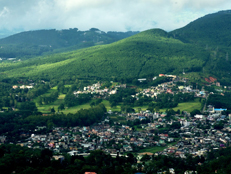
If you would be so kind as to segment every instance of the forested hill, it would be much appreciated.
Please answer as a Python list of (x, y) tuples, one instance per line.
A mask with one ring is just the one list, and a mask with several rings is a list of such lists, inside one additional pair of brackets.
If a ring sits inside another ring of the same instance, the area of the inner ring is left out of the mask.
[[(220, 80), (230, 81), (231, 65), (231, 47), (230, 49), (231, 40), (231, 11), (223, 11), (203, 17), (178, 30), (168, 33), (160, 29), (153, 29), (135, 34), (134, 32), (122, 33), (111, 32), (105, 33), (93, 28), (88, 31), (82, 32), (74, 29), (58, 31), (54, 30), (42, 31), (40, 33), (46, 33), (47, 37), (37, 37), (34, 39), (29, 33), (40, 32), (38, 31), (23, 33), (0, 40), (1, 42), (9, 45), (11, 39), (13, 39), (17, 46), (21, 46), (21, 53), (26, 47), (22, 43), (30, 44), (32, 50), (33, 44), (37, 44), (35, 50), (41, 49), (40, 52), (32, 55), (39, 55), (43, 53), (45, 49), (50, 49), (53, 54), (59, 46), (63, 48), (72, 48), (72, 51), (41, 56), (33, 59), (15, 63), (11, 63), (3, 62), (0, 66), (1, 78), (20, 77), (24, 77), (50, 79), (67, 79), (72, 77), (79, 78), (136, 78), (150, 77), (158, 75), (159, 73), (172, 74), (180, 74), (183, 70), (187, 73), (194, 72), (206, 73), (214, 76)], [(110, 44), (101, 45), (99, 44), (108, 43), (113, 40), (120, 39), (129, 35), (134, 35)], [(81, 38), (78, 45), (68, 47), (72, 44), (77, 43), (77, 38)], [(41, 45), (47, 38), (46, 45)], [(76, 38), (78, 32), (81, 37)], [(28, 37), (22, 37), (25, 33)], [(76, 49), (86, 47), (90, 48)], [(14, 50), (8, 53), (14, 53)], [(5, 49), (0, 49), (0, 52)], [(16, 39), (18, 37), (22, 39)]]
[(2, 77), (28, 77), (34, 77), (36, 76), (42, 78), (55, 79), (75, 77), (90, 77), (111, 78), (115, 77), (124, 78), (130, 78), (143, 77), (157, 75), (160, 73), (173, 73), (178, 74), (182, 72), (184, 67), (186, 72), (189, 71), (201, 71), (206, 64), (210, 57), (210, 54), (205, 50), (190, 44), (186, 44), (174, 38), (168, 37), (168, 33), (160, 29), (154, 29), (145, 31), (130, 37), (111, 44), (92, 47), (75, 51), (47, 56), (20, 62), (13, 64), (1, 64), (0, 67), (2, 73)]
[(0, 57), (12, 58), (13, 57), (30, 57), (40, 55), (44, 53), (49, 53), (69, 51), (92, 46), (106, 44), (114, 42), (128, 37), (138, 33), (139, 32), (105, 32), (98, 30), (100, 29), (92, 28), (87, 31), (80, 31), (76, 28), (72, 29), (64, 30), (54, 30), (56, 29), (49, 30), (45, 30), (29, 31), (23, 32), (1, 39), (0, 40), (0, 47), (1, 45), (0, 53)]
[(223, 46), (228, 47), (231, 45), (231, 10), (226, 10), (228, 11), (222, 11), (204, 16), (190, 23), (184, 27), (173, 31), (169, 33), (174, 36), (173, 37), (181, 40), (185, 42), (188, 42), (197, 44), (207, 48), (212, 47), (219, 47)]

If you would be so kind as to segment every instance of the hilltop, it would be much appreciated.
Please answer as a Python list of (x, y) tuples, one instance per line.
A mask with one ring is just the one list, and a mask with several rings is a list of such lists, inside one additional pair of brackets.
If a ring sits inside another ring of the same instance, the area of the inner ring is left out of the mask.
[(205, 66), (204, 71), (208, 73), (213, 74), (219, 78), (223, 80), (224, 83), (228, 83), (230, 76), (230, 59), (231, 51), (230, 47), (231, 43), (231, 31), (230, 33), (231, 25), (231, 10), (224, 11), (220, 11), (216, 13), (206, 15), (190, 23), (184, 27), (173, 31), (168, 34), (175, 39), (178, 39), (185, 43), (188, 43), (199, 46), (209, 52), (210, 56), (209, 60)]
[(55, 29), (45, 30), (27, 31), (18, 33), (2, 39), (0, 39), (0, 47), (1, 45), (0, 53), (0, 57), (4, 57), (8, 58), (13, 57), (21, 57), (19, 58), (27, 57), (31, 57), (41, 55), (45, 53), (53, 53), (62, 52), (84, 48), (97, 45), (108, 44), (128, 37), (138, 33), (138, 32), (107, 32), (107, 33), (95, 28), (91, 28), (90, 30), (84, 31), (80, 31), (76, 28), (72, 28), (74, 29), (56, 30)]
[(130, 37), (111, 44), (92, 47), (75, 51), (64, 53), (51, 55), (17, 63), (8, 65), (2, 64), (1, 69), (7, 77), (18, 77), (25, 76), (29, 77), (36, 76), (43, 76), (47, 78), (67, 78), (71, 76), (84, 77), (93, 77), (108, 78), (117, 77), (121, 78), (138, 77), (144, 77), (148, 75), (156, 75), (160, 73), (178, 73), (182, 72), (183, 68), (187, 71), (201, 71), (202, 67), (205, 65), (209, 58), (209, 54), (203, 49), (190, 44), (184, 43), (179, 40), (169, 37), (168, 38), (168, 33), (160, 29), (154, 29), (145, 31)]
[(206, 15), (194, 21), (193, 21), (184, 27), (173, 31), (169, 33), (173, 36), (173, 37), (181, 40), (184, 42), (193, 43), (199, 45), (200, 45), (205, 48), (206, 47), (229, 47), (231, 44), (231, 32), (230, 34), (231, 26), (231, 10), (226, 10), (228, 11), (222, 11), (215, 13)]
[[(169, 33), (161, 29), (153, 29), (142, 32), (110, 44), (104, 45), (99, 45), (87, 48), (63, 53), (59, 53), (36, 57), (30, 60), (14, 63), (4, 63), (0, 66), (2, 74), (2, 78), (23, 77), (51, 79), (68, 79), (72, 77), (77, 78), (100, 78), (104, 79), (121, 78), (133, 78), (152, 77), (160, 73), (171, 74), (180, 74), (183, 70), (187, 73), (194, 72), (202, 74), (211, 75), (217, 78), (223, 83), (230, 83), (229, 76), (231, 63), (229, 57), (230, 53), (229, 42), (229, 29), (231, 21), (230, 11), (225, 11), (207, 15), (194, 21), (182, 28)], [(92, 29), (84, 35), (89, 35), (88, 39), (96, 40), (99, 35), (106, 36), (107, 34), (96, 29)], [(67, 32), (74, 32), (78, 33), (78, 29), (73, 29)], [(90, 36), (93, 33), (98, 33), (97, 37)], [(3, 42), (10, 41), (10, 37)], [(35, 44), (40, 44), (38, 39)], [(59, 33), (61, 31), (49, 31)], [(62, 31), (61, 33), (65, 33), (67, 31)]]

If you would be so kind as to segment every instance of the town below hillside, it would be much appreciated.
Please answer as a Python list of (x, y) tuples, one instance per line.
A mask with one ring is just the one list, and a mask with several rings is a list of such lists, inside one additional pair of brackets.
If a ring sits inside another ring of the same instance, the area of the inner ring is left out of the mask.
[[(63, 160), (67, 157), (64, 154), (71, 156), (83, 156), (87, 157), (94, 151), (99, 150), (114, 157), (118, 156), (125, 157), (129, 154), (133, 154), (138, 164), (143, 163), (154, 157), (161, 156), (169, 156), (177, 158), (187, 159), (189, 154), (194, 158), (200, 158), (200, 166), (205, 161), (208, 153), (213, 150), (229, 147), (231, 140), (231, 119), (229, 99), (230, 99), (230, 86), (221, 86), (214, 77), (207, 78), (205, 84), (199, 84), (191, 82), (188, 78), (171, 75), (160, 74), (158, 77), (149, 78), (135, 79), (130, 83), (107, 81), (92, 83), (84, 81), (78, 81), (78, 85), (67, 85), (61, 82), (52, 88), (50, 82), (43, 80), (36, 82), (31, 80), (18, 83), (8, 87), (11, 94), (2, 102), (1, 121), (6, 123), (0, 129), (0, 141), (2, 145), (7, 144), (13, 144), (32, 149), (49, 149), (53, 154), (54, 160)], [(171, 171), (175, 170), (171, 167)]]

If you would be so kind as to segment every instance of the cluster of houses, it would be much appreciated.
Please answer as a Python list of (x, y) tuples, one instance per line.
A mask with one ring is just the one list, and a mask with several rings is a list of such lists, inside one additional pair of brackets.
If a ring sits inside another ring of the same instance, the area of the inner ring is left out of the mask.
[[(229, 117), (221, 114), (220, 110), (213, 109), (209, 115), (204, 115), (202, 117), (183, 115), (184, 116), (174, 115), (172, 120), (164, 120), (164, 113), (155, 113), (153, 114), (149, 111), (131, 114), (124, 116), (128, 120), (140, 119), (140, 117), (147, 118), (152, 118), (152, 122), (147, 124), (140, 124), (141, 130), (138, 130), (128, 126), (120, 124), (116, 122), (112, 125), (109, 124), (110, 117), (108, 117), (103, 121), (97, 124), (87, 127), (71, 127), (67, 128), (59, 127), (54, 127), (52, 132), (45, 134), (21, 134), (22, 140), (17, 144), (31, 148), (47, 148), (52, 150), (57, 153), (67, 152), (71, 155), (83, 154), (87, 155), (90, 151), (100, 149), (111, 154), (123, 154), (126, 152), (137, 152), (141, 149), (152, 147), (163, 147), (163, 150), (151, 155), (173, 155), (177, 157), (185, 158), (187, 154), (191, 154), (194, 156), (204, 156), (211, 148), (216, 149), (223, 148), (229, 145), (231, 141), (231, 128), (230, 124), (231, 114)], [(222, 129), (215, 129), (213, 125), (217, 123), (220, 120), (227, 122)], [(180, 122), (180, 128), (171, 128), (171, 125), (175, 122)], [(161, 132), (161, 128), (169, 128), (168, 132)], [(38, 131), (47, 127), (39, 127), (34, 131)], [(6, 140), (6, 137), (2, 137), (1, 141), (3, 144)], [(216, 119), (211, 120), (210, 117), (214, 116), (216, 113)]]
[(97, 94), (102, 96), (107, 95), (116, 94), (119, 87), (120, 88), (126, 88), (126, 84), (116, 85), (118, 86), (116, 86), (112, 89), (107, 88), (101, 89), (101, 84), (99, 82), (97, 83), (83, 88), (83, 90), (75, 91), (72, 93), (76, 95), (81, 94)]
[(169, 82), (163, 83), (155, 87), (151, 87), (146, 89), (144, 89), (132, 97), (136, 97), (140, 95), (141, 93), (141, 96), (145, 96), (153, 98), (158, 96), (159, 94), (164, 93), (174, 94), (179, 92), (188, 93), (195, 93), (195, 95), (200, 96), (202, 95), (200, 94), (205, 94), (205, 93), (197, 89), (192, 89), (192, 86), (178, 86), (178, 87), (174, 92), (172, 89), (175, 85), (173, 81)]
[[(58, 153), (63, 152), (68, 152), (71, 154), (88, 153), (92, 150), (100, 149), (108, 153), (115, 154), (119, 151), (120, 153), (127, 152), (132, 152), (134, 146), (143, 147), (148, 147), (155, 142), (151, 140), (154, 133), (147, 132), (149, 131), (141, 132), (134, 131), (128, 126), (123, 125), (119, 126), (111, 126), (107, 124), (108, 120), (107, 119), (97, 125), (86, 127), (82, 127), (64, 128), (58, 127), (53, 129), (52, 133), (47, 134), (43, 135), (32, 134), (31, 136), (27, 138), (25, 142), (18, 142), (22, 146), (26, 146), (30, 148), (48, 148)], [(20, 135), (24, 138), (29, 135)]]
[[(129, 113), (125, 115), (120, 115), (128, 121), (143, 120), (148, 119), (152, 122), (145, 124), (141, 124), (139, 129), (122, 124), (118, 122), (111, 124), (109, 115), (103, 122), (87, 127), (54, 127), (51, 133), (45, 134), (35, 133), (47, 127), (38, 127), (33, 134), (21, 133), (22, 140), (18, 142), (19, 145), (31, 148), (48, 148), (59, 154), (59, 153), (66, 152), (71, 155), (76, 155), (80, 154), (88, 155), (90, 151), (100, 149), (112, 155), (120, 153), (121, 154), (128, 152), (139, 152), (139, 150), (151, 147), (163, 147), (163, 150), (155, 153), (149, 153), (139, 154), (137, 158), (140, 159), (144, 154), (153, 155), (172, 155), (176, 157), (185, 158), (187, 154), (191, 154), (194, 156), (205, 156), (208, 151), (212, 148), (215, 150), (220, 148), (224, 148), (230, 144), (231, 140), (231, 114), (229, 116), (222, 114), (226, 109), (209, 106), (207, 108), (207, 115), (202, 114), (198, 115), (191, 115), (185, 111), (183, 115), (172, 115), (171, 121), (164, 118), (168, 115), (164, 112), (160, 113), (153, 113), (149, 111), (141, 111), (138, 113)], [(169, 93), (174, 94), (174, 92), (194, 93), (195, 96), (206, 97), (207, 93), (206, 92), (193, 89), (192, 86), (178, 86), (177, 91), (171, 89), (175, 86), (174, 80), (170, 82), (162, 83), (155, 87), (151, 87), (143, 90), (133, 96), (137, 98), (141, 95), (151, 97), (155, 97), (159, 94), (164, 93)], [(86, 87), (81, 91), (75, 91), (74, 95), (90, 93), (92, 94), (107, 95), (116, 94), (118, 88), (126, 88), (126, 85), (118, 85), (111, 89), (106, 88), (101, 90), (101, 83), (97, 83)], [(223, 123), (223, 127), (215, 130), (215, 125), (220, 123), (221, 120)], [(7, 137), (3, 136), (0, 139), (0, 143), (4, 143), (7, 142)], [(175, 121), (180, 123), (180, 128), (176, 128), (172, 127)], [(25, 85), (18, 87), (22, 89), (31, 87)], [(167, 132), (163, 131), (167, 127)], [(108, 115), (112, 114), (111, 110)], [(59, 158), (59, 156), (55, 156), (55, 158)], [(15, 86), (14, 89), (19, 88)]]
[[(161, 74), (158, 76), (163, 77), (161, 76), (171, 77), (173, 80), (169, 82), (161, 83), (163, 84), (158, 84), (158, 86), (153, 86), (149, 88), (141, 90), (134, 95), (131, 96), (135, 98), (138, 100), (140, 95), (143, 96), (151, 97), (152, 98), (156, 97), (160, 94), (163, 93), (167, 93), (174, 94), (179, 92), (186, 93), (193, 93), (198, 97), (205, 97), (209, 94), (202, 90), (201, 92), (199, 89), (193, 89), (193, 87), (189, 85), (190, 86), (177, 86), (178, 87), (173, 89), (173, 87), (176, 87), (176, 83), (177, 81), (185, 82), (185, 80), (184, 78), (180, 80), (177, 76), (173, 75), (167, 75)], [(116, 94), (119, 88), (126, 88), (127, 86), (126, 84), (122, 84), (120, 85), (114, 86), (111, 88), (106, 88), (102, 89), (101, 90), (102, 86), (98, 81), (98, 83), (88, 86), (84, 87), (83, 90), (76, 91), (72, 92), (77, 96), (79, 94), (96, 94), (101, 96), (105, 96), (109, 95)], [(145, 79), (138, 79), (138, 81), (142, 82), (148, 80), (144, 78)], [(153, 80), (156, 80), (157, 78), (158, 77), (154, 77)]]
[(22, 89), (26, 89), (27, 88), (28, 89), (32, 89), (34, 87), (31, 85), (23, 85), (19, 86), (15, 85), (11, 87), (14, 89), (18, 89), (16, 88)]

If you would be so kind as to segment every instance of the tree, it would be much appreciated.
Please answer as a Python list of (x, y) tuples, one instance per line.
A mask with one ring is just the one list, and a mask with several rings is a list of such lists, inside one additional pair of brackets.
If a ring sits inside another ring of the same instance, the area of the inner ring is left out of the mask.
[(65, 104), (61, 103), (58, 108), (58, 110), (62, 110), (61, 111), (65, 109), (64, 105)]
[(21, 110), (22, 110), (37, 111), (37, 108), (34, 102), (29, 101), (27, 102), (23, 102), (19, 104), (18, 108)]
[(101, 103), (102, 101), (102, 99), (97, 99), (95, 103), (97, 105)]
[(91, 107), (95, 106), (95, 102), (91, 102), (90, 105)]
[(133, 164), (137, 162), (137, 161), (133, 154), (132, 153), (128, 153), (127, 156), (127, 162), (130, 162), (128, 163)]
[(190, 111), (190, 115), (193, 116), (197, 114), (201, 114), (201, 113), (198, 109), (194, 109), (191, 113)]
[(38, 100), (39, 105), (42, 105), (42, 97), (40, 96), (39, 95)]
[(145, 162), (150, 160), (152, 158), (148, 155), (147, 154), (143, 155), (143, 156), (140, 161)]
[(114, 102), (111, 102), (110, 107), (112, 108), (116, 106), (117, 105), (116, 102), (112, 101)]
[(49, 121), (48, 119), (47, 124), (48, 129), (52, 129), (54, 127), (54, 123), (50, 120)]
[(218, 129), (219, 130), (224, 128), (224, 124), (221, 120), (219, 123), (214, 124), (214, 129)]
[(155, 108), (155, 112), (159, 112), (159, 108), (160, 110), (159, 106), (156, 106)]
[(182, 128), (181, 127), (181, 126), (180, 122), (173, 122), (171, 126), (171, 128), (176, 129)]
[(55, 107), (51, 108), (51, 113), (55, 113), (55, 109), (54, 108)]

